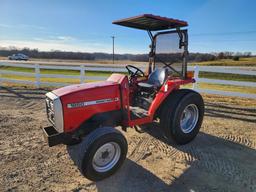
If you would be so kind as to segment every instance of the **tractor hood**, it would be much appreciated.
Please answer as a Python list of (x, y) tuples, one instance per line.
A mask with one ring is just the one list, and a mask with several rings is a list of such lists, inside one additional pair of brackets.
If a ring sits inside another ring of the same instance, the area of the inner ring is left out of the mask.
[[(53, 118), (54, 121), (61, 120), (61, 124), (60, 122), (62, 132), (71, 132), (82, 125), (86, 120), (88, 120), (95, 115), (99, 113), (103, 113), (111, 111), (118, 111), (121, 109), (122, 101), (121, 96), (122, 92), (125, 95), (126, 101), (123, 102), (123, 105), (127, 105), (128, 96), (128, 79), (126, 75), (120, 74), (112, 74), (106, 81), (80, 84), (72, 85), (57, 89), (52, 91), (48, 93), (46, 100), (47, 106), (53, 108), (54, 114)], [(52, 118), (52, 112), (50, 115)], [(59, 117), (56, 119), (54, 117)]]
[(71, 94), (82, 91), (91, 89), (95, 89), (103, 87), (105, 87), (114, 85), (118, 84), (116, 82), (108, 81), (102, 81), (104, 82), (99, 82), (87, 83), (71, 85), (60, 88), (52, 91), (55, 95), (61, 97), (66, 95)]

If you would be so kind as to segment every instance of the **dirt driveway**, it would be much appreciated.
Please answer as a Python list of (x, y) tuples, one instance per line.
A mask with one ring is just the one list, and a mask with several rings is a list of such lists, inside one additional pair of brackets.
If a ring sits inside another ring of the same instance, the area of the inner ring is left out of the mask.
[(44, 103), (44, 96), (45, 90), (39, 90), (24, 88), (2, 88), (0, 90), (0, 191), (97, 191), (101, 192), (120, 191), (146, 191), (205, 191), (256, 191), (256, 101), (252, 100), (233, 98), (226, 98), (210, 96), (205, 96), (206, 108), (206, 114), (201, 131), (194, 141), (184, 146), (178, 146), (173, 143), (167, 143), (162, 136), (157, 123), (142, 128), (142, 133), (138, 133), (133, 129), (128, 129), (126, 136), (129, 143), (129, 150), (127, 159), (121, 169), (113, 176), (100, 182), (92, 182), (82, 177), (70, 158), (65, 146), (60, 146), (49, 148), (43, 138), (41, 127), (49, 125), (45, 116)]

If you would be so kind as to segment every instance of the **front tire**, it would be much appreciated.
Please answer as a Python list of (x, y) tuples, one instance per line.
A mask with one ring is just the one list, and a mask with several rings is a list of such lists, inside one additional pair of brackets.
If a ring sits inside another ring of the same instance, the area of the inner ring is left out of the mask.
[(200, 94), (194, 91), (183, 89), (185, 90), (180, 90), (175, 93), (171, 93), (170, 98), (168, 98), (167, 102), (162, 111), (160, 121), (160, 125), (164, 132), (167, 139), (173, 139), (176, 143), (181, 144), (185, 144), (193, 140), (198, 133), (202, 123), (204, 114), (204, 103), (202, 98)]
[(98, 181), (110, 176), (116, 172), (120, 168), (124, 161), (126, 157), (127, 151), (127, 142), (125, 138), (121, 133), (121, 132), (113, 128), (109, 127), (100, 128), (96, 129), (86, 136), (78, 146), (73, 147), (77, 149), (75, 153), (73, 150), (73, 156), (71, 157), (77, 165), (81, 173), (87, 178), (93, 181)]

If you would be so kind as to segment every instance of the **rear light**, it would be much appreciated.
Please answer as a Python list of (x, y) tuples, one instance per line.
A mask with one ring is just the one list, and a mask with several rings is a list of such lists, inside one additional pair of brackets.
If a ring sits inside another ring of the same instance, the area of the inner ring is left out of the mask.
[(193, 71), (189, 71), (186, 73), (186, 77), (189, 78), (193, 78), (194, 76), (194, 72)]

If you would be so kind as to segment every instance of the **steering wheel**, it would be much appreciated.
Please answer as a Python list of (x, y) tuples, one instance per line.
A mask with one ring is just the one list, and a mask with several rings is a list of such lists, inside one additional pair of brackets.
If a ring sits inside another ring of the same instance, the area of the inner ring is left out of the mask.
[(142, 77), (145, 76), (144, 72), (140, 69), (136, 67), (131, 65), (127, 65), (126, 68), (128, 71), (130, 78), (138, 76)]

